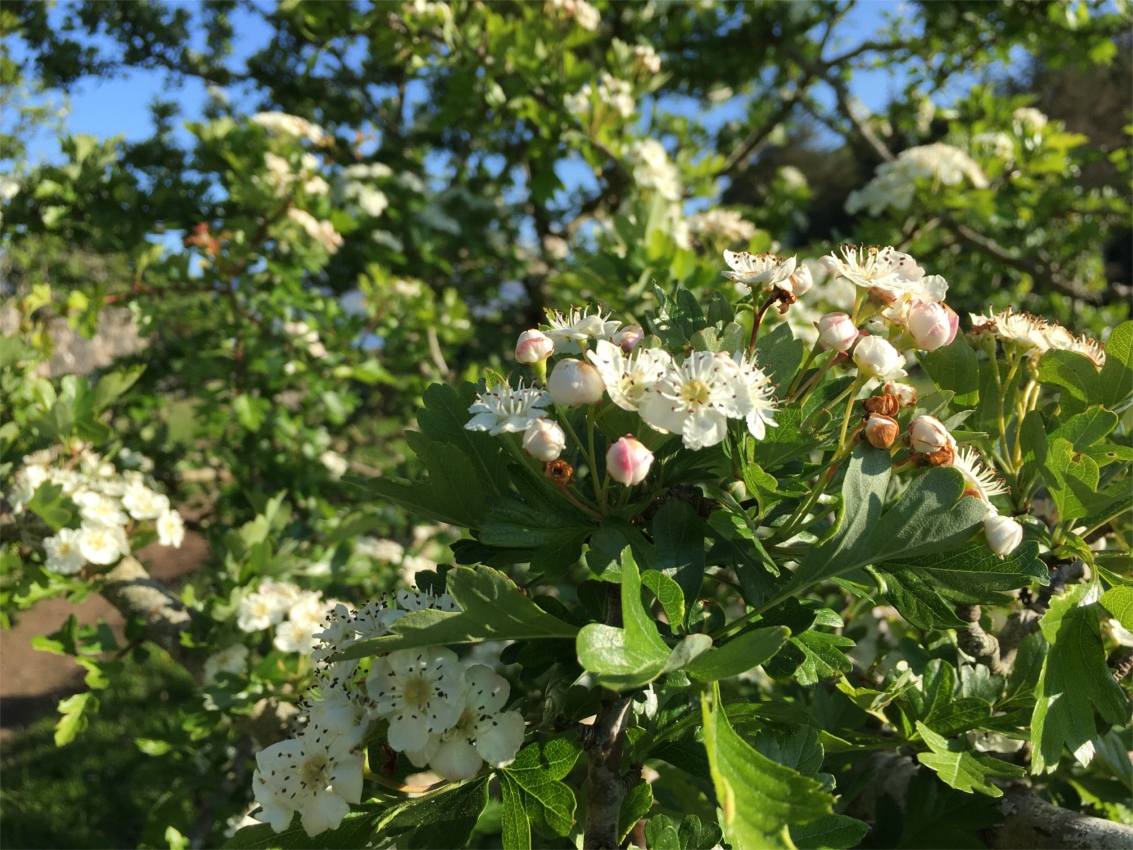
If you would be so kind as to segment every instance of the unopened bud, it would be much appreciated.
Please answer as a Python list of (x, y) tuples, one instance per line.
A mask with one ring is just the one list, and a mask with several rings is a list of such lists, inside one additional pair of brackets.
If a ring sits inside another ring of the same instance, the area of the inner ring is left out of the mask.
[(906, 359), (888, 341), (878, 336), (866, 336), (858, 341), (853, 351), (853, 359), (859, 370), (864, 375), (885, 380), (907, 375), (903, 367)]
[(1023, 529), (1020, 523), (1012, 518), (993, 514), (984, 521), (985, 534), (989, 546), (995, 554), (1002, 556), (1009, 554), (1021, 543), (1023, 536)]
[(813, 284), (813, 278), (810, 269), (804, 265), (799, 265), (790, 276), (791, 289), (795, 296), (802, 296), (812, 288)]
[(917, 393), (915, 388), (911, 385), (899, 382), (889, 381), (884, 386), (884, 393), (897, 397), (901, 407), (911, 407), (916, 405), (917, 399)]
[(612, 336), (611, 340), (614, 344), (619, 346), (627, 354), (632, 352), (637, 345), (644, 337), (644, 333), (643, 328), (639, 325), (631, 325), (619, 331)]
[(566, 446), (566, 439), (564, 431), (557, 423), (547, 419), (539, 419), (532, 422), (525, 431), (522, 442), (523, 447), (526, 452), (537, 459), (545, 462), (557, 460)]
[(606, 455), (607, 473), (616, 481), (629, 486), (636, 485), (645, 479), (653, 461), (653, 454), (647, 447), (633, 437), (624, 436), (609, 447)]
[(957, 335), (959, 318), (953, 310), (942, 303), (928, 302), (915, 300), (909, 308), (905, 326), (919, 349), (933, 351), (952, 342)]
[(819, 332), (819, 342), (824, 349), (844, 352), (848, 350), (858, 338), (858, 330), (848, 314), (837, 312), (832, 312), (821, 317), (817, 324)]
[(899, 433), (899, 426), (896, 420), (890, 416), (882, 414), (870, 414), (864, 423), (863, 430), (866, 439), (873, 448), (888, 449), (893, 445)]
[(910, 423), (908, 432), (910, 448), (915, 452), (930, 454), (950, 445), (952, 441), (946, 427), (934, 417), (923, 415), (914, 418)]
[(553, 353), (554, 345), (552, 340), (536, 328), (522, 332), (518, 340), (515, 351), (516, 360), (521, 363), (530, 364), (546, 360)]
[(571, 407), (594, 404), (602, 399), (605, 388), (601, 375), (595, 367), (576, 359), (564, 359), (556, 364), (549, 378), (548, 389), (555, 402), (560, 405)]
[(866, 398), (863, 404), (866, 411), (873, 414), (878, 414), (890, 417), (896, 416), (900, 408), (900, 403), (896, 396), (886, 393)]

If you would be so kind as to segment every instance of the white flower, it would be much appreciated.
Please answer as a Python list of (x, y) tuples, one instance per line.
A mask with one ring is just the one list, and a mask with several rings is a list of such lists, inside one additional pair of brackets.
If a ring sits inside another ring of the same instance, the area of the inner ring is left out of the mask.
[(1103, 367), (1106, 359), (1104, 346), (1097, 340), (1085, 335), (1074, 336), (1061, 325), (1024, 312), (1015, 312), (1011, 307), (997, 313), (990, 312), (987, 316), (970, 314), (973, 334), (992, 333), (1005, 343), (1013, 343), (1036, 358), (1053, 349), (1072, 351), (1086, 356), (1099, 368)]
[(347, 472), (349, 465), (347, 460), (343, 456), (329, 449), (322, 453), (319, 457), (320, 462), (324, 465), (333, 478), (338, 478)]
[(988, 188), (988, 179), (978, 164), (964, 151), (943, 142), (909, 148), (899, 154), (896, 160), (880, 163), (871, 181), (859, 190), (852, 192), (847, 199), (845, 206), (847, 212), (853, 213), (866, 208), (872, 216), (880, 215), (887, 207), (906, 211), (911, 205), (916, 193), (916, 180), (921, 179), (932, 180), (935, 184), (956, 185), (966, 179), (977, 189)]
[(1021, 107), (1014, 111), (1013, 116), (1016, 132), (1021, 133), (1025, 131), (1036, 132), (1041, 131), (1047, 124), (1049, 119), (1044, 113), (1039, 110), (1032, 107)]
[[(890, 247), (881, 248), (841, 245), (843, 259), (839, 259), (832, 254), (821, 259), (831, 273), (845, 278), (860, 287), (889, 294), (893, 297), (920, 289), (915, 285), (925, 277), (923, 270), (910, 255), (898, 251)], [(938, 301), (944, 299), (942, 295), (938, 298), (926, 297), (922, 300)]]
[(204, 663), (203, 674), (203, 680), (206, 685), (215, 683), (218, 675), (223, 672), (237, 674), (243, 674), (246, 669), (246, 663), (248, 655), (248, 648), (242, 644), (234, 644), (209, 656)]
[(329, 728), (313, 721), (295, 738), (278, 743), (257, 754), (257, 769), (252, 777), (255, 798), (262, 808), (256, 819), (270, 824), (275, 832), (282, 832), (289, 826), (294, 812), (299, 811), (304, 829), (310, 837), (338, 827), (351, 805), (361, 802), (364, 756), (359, 750), (365, 728), (358, 726), (348, 729)]
[(607, 72), (602, 72), (596, 89), (591, 83), (585, 83), (578, 92), (566, 96), (563, 100), (568, 111), (577, 116), (586, 117), (591, 116), (592, 106), (592, 99), (596, 96), (598, 103), (603, 107), (598, 112), (608, 114), (617, 114), (624, 118), (632, 117), (636, 109), (636, 104), (631, 83), (614, 77)]
[(399, 563), (405, 554), (403, 546), (395, 541), (387, 539), (378, 539), (371, 537), (359, 537), (355, 544), (356, 552), (372, 559), (388, 563)]
[(307, 211), (294, 207), (287, 209), (287, 217), (300, 225), (310, 238), (318, 243), (330, 253), (335, 253), (344, 243), (343, 237), (335, 230), (333, 224), (328, 220), (318, 220)]
[(751, 402), (751, 408), (745, 417), (751, 436), (761, 440), (765, 438), (767, 426), (776, 427), (774, 416), (776, 406), (770, 379), (756, 364), (754, 355), (750, 356), (743, 352), (738, 352), (732, 357), (739, 365), (741, 378), (749, 393)]
[(948, 445), (952, 445), (955, 450), (955, 442), (944, 425), (936, 418), (926, 415), (916, 416), (909, 424), (908, 431), (910, 446), (914, 452), (925, 453), (932, 453), (938, 451)]
[(919, 349), (933, 351), (942, 346), (950, 344), (957, 334), (959, 318), (951, 308), (944, 304), (914, 300), (909, 307), (905, 319), (906, 328)]
[(406, 613), (406, 612), (390, 606), (384, 597), (383, 599), (372, 601), (354, 613), (353, 627), (359, 641), (392, 633), (391, 626)]
[(184, 539), (185, 532), (183, 520), (180, 514), (174, 510), (168, 510), (159, 517), (156, 524), (159, 544), (163, 546), (171, 546), (179, 549)]
[(598, 308), (592, 315), (587, 308), (571, 308), (566, 314), (556, 311), (547, 311), (549, 328), (545, 333), (554, 345), (554, 354), (580, 353), (582, 348), (577, 344), (590, 339), (601, 340), (610, 340), (617, 331), (621, 323), (609, 320), (609, 314), (603, 315)]
[(142, 483), (132, 483), (127, 485), (122, 496), (121, 504), (135, 519), (142, 520), (155, 519), (168, 511), (170, 506), (169, 500), (166, 496), (157, 493)]
[(430, 734), (446, 733), (460, 718), (465, 704), (465, 685), (462, 680), (462, 668), (454, 653), (442, 647), (427, 647), (418, 649), (397, 650), (375, 660), (366, 681), (367, 692), (375, 704), (375, 713), (389, 719), (388, 743), (396, 751), (425, 749)]
[(323, 630), (329, 609), (333, 610), (335, 603), (325, 602), (317, 592), (308, 591), (302, 593), (299, 599), (289, 608), (287, 620), (278, 624), (272, 644), (281, 651), (310, 654), (317, 644), (316, 635)]
[(115, 498), (90, 490), (83, 490), (74, 494), (72, 498), (79, 507), (81, 515), (85, 521), (108, 526), (124, 526), (129, 522), (129, 518), (123, 510), (120, 502)]
[(906, 359), (886, 340), (879, 336), (866, 336), (859, 340), (853, 351), (853, 360), (863, 375), (884, 380), (893, 380), (908, 374), (903, 368)]
[(406, 590), (399, 590), (397, 594), (398, 605), (405, 611), (431, 610), (454, 611), (459, 610), (450, 594), (445, 593), (435, 597), (430, 594)]
[(320, 142), (325, 134), (322, 128), (300, 117), (280, 112), (261, 112), (252, 116), (251, 121), (274, 135), (282, 135), (300, 138), (305, 138), (314, 143)]
[(467, 691), (460, 716), (453, 726), (441, 734), (438, 745), (429, 759), (430, 767), (445, 779), (459, 781), (475, 775), (484, 761), (496, 767), (503, 767), (511, 763), (523, 742), (525, 727), (522, 715), (517, 711), (503, 711), (510, 692), (510, 686), (505, 679), (482, 664), (466, 668), (464, 675)]
[(732, 210), (714, 209), (693, 215), (688, 220), (689, 230), (703, 239), (718, 239), (729, 243), (736, 242), (748, 242), (754, 237), (756, 230), (755, 225), (743, 219), (739, 213)]
[(532, 421), (545, 417), (548, 413), (542, 409), (552, 403), (552, 395), (542, 390), (520, 386), (516, 388), (503, 384), (477, 395), (477, 400), (469, 408), (469, 413), (476, 414), (463, 426), (468, 430), (482, 431), (486, 430), (493, 436), (503, 433), (515, 433), (525, 431)]
[(595, 351), (588, 352), (587, 356), (598, 370), (612, 401), (624, 410), (636, 411), (642, 402), (671, 365), (672, 357), (663, 349), (653, 349), (635, 348), (628, 357), (619, 345), (601, 339), (595, 346)]
[(629, 158), (634, 165), (633, 174), (636, 183), (642, 187), (655, 189), (661, 197), (673, 202), (680, 202), (683, 197), (683, 190), (677, 168), (671, 161), (663, 145), (655, 139), (645, 139), (636, 142), (631, 146)]
[(84, 520), (78, 538), (80, 550), (84, 558), (91, 563), (101, 565), (109, 565), (130, 552), (130, 547), (123, 528), (119, 525), (108, 525)]
[(655, 75), (660, 73), (662, 65), (660, 58), (652, 46), (639, 44), (634, 47), (634, 67), (648, 75)]
[(682, 434), (684, 445), (691, 449), (705, 448), (720, 443), (727, 434), (726, 418), (744, 418), (752, 409), (751, 392), (744, 383), (738, 366), (728, 355), (698, 351), (690, 353), (681, 365), (670, 364), (664, 375), (638, 408), (644, 421), (656, 430)]
[(54, 536), (44, 539), (43, 543), (46, 555), (45, 564), (46, 569), (60, 574), (67, 575), (77, 573), (84, 566), (86, 559), (81, 550), (81, 530), (64, 528), (58, 531)]
[(733, 252), (725, 250), (723, 254), (724, 259), (732, 271), (723, 272), (724, 276), (736, 282), (741, 293), (753, 286), (757, 286), (766, 292), (778, 287), (791, 293), (792, 287), (790, 279), (798, 263), (796, 257), (780, 258), (772, 254), (752, 254), (748, 252)]
[(300, 597), (301, 592), (298, 586), (289, 582), (280, 582), (262, 581), (257, 589), (242, 599), (237, 611), (237, 625), (243, 632), (253, 632), (263, 630), (280, 623), (291, 607)]
[(986, 466), (978, 452), (969, 446), (955, 453), (952, 467), (960, 471), (965, 480), (966, 487), (965, 494), (978, 496), (988, 507), (989, 512), (993, 511), (990, 504), (990, 496), (1006, 494), (1008, 490), (1003, 481), (995, 476), (994, 471)]

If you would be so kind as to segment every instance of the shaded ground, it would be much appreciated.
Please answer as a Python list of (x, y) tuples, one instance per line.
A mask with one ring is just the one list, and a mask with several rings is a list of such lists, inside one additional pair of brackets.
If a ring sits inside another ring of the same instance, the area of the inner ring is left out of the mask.
[[(42, 716), (54, 714), (59, 700), (84, 689), (82, 682), (84, 671), (71, 658), (37, 650), (32, 647), (31, 638), (57, 631), (70, 614), (74, 613), (81, 624), (95, 624), (101, 619), (109, 625), (119, 640), (123, 638), (124, 620), (115, 608), (98, 595), (93, 595), (77, 606), (63, 599), (48, 599), (21, 613), (12, 630), (0, 633), (0, 742), (8, 741), (15, 730), (29, 725)], [(149, 567), (153, 576), (173, 587), (182, 576), (199, 567), (208, 555), (207, 542), (199, 535), (188, 532), (180, 549), (165, 548), (154, 544), (139, 551), (136, 556)]]

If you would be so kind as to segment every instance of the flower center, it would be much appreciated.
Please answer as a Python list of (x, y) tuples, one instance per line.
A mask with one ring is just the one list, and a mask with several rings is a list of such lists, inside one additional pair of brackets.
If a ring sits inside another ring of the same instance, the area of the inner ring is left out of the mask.
[(693, 379), (686, 382), (681, 386), (680, 395), (680, 400), (687, 405), (691, 407), (697, 407), (707, 405), (710, 398), (710, 387), (699, 379)]
[(423, 676), (418, 675), (410, 677), (403, 687), (403, 696), (407, 704), (419, 707), (428, 701), (431, 693), (431, 688), (427, 679)]
[(307, 759), (302, 765), (299, 771), (299, 779), (309, 788), (325, 788), (327, 784), (326, 777), (326, 772), (329, 765), (327, 757), (323, 754), (316, 754)]

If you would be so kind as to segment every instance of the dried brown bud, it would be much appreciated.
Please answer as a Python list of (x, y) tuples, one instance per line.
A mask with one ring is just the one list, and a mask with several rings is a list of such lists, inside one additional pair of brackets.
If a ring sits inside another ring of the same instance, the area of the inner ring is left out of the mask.
[(545, 462), (543, 466), (545, 475), (561, 487), (565, 487), (572, 483), (573, 479), (573, 467), (565, 461), (561, 460), (555, 460), (553, 461)]
[(886, 393), (884, 393), (865, 399), (864, 404), (865, 410), (873, 414), (878, 414), (887, 417), (892, 417), (896, 416), (900, 408), (900, 401), (896, 396)]
[(889, 449), (896, 440), (900, 430), (897, 421), (890, 416), (876, 413), (872, 413), (866, 418), (863, 428), (864, 435), (869, 444), (875, 448), (882, 449)]
[(943, 466), (946, 467), (953, 465), (955, 458), (955, 452), (951, 443), (946, 443), (943, 447), (930, 453), (921, 455), (927, 462), (930, 466), (937, 467)]

